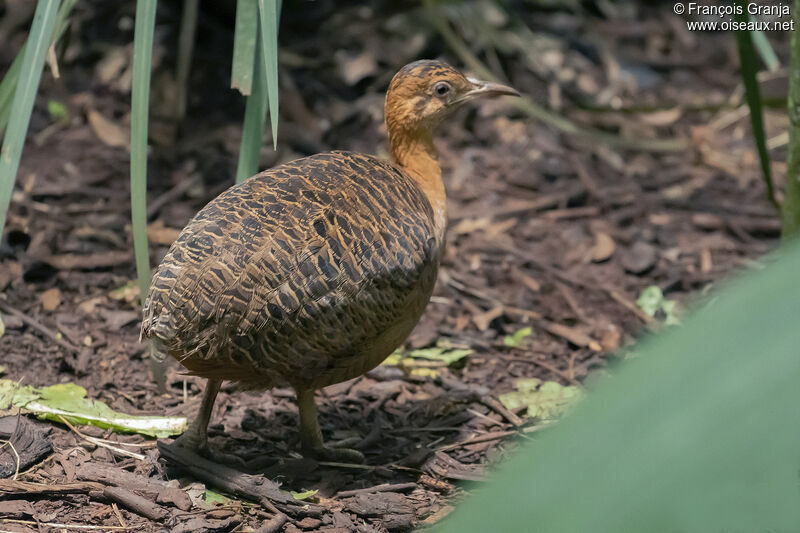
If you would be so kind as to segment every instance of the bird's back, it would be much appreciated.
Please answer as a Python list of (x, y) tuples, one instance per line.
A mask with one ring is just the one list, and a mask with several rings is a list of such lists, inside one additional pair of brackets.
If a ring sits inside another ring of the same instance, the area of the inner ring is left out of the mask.
[(374, 366), (400, 344), (415, 325), (429, 299), (435, 280), (441, 243), (436, 240), (431, 205), (413, 180), (395, 166), (370, 156), (345, 152), (331, 152), (300, 159), (263, 172), (224, 192), (198, 213), (176, 240), (156, 272), (144, 310), (142, 335), (151, 339), (158, 353), (175, 355), (192, 373), (266, 387), (283, 380), (301, 387), (319, 387), (354, 377)]

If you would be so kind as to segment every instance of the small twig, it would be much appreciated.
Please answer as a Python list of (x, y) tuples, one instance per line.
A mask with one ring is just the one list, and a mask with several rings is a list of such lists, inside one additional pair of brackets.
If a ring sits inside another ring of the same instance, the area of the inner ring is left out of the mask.
[(481, 398), (481, 403), (495, 412), (504, 418), (513, 425), (518, 428), (524, 425), (524, 421), (518, 416), (505, 407), (498, 399), (492, 396), (486, 396)]
[(12, 523), (30, 525), (38, 525), (66, 530), (78, 529), (79, 530), (118, 530), (116, 531), (132, 529), (130, 527), (98, 525), (67, 524), (50, 522), (39, 522), (27, 520), (13, 519), (0, 519), (0, 523)]
[(144, 455), (133, 452), (108, 444), (106, 440), (86, 435), (77, 430), (73, 425), (62, 416), (58, 415), (59, 419), (71, 430), (86, 441), (98, 446), (103, 447), (124, 456), (131, 457), (139, 460), (143, 460), (146, 458)]
[(108, 486), (103, 488), (102, 495), (109, 500), (119, 503), (137, 514), (154, 521), (158, 521), (162, 520), (169, 514), (168, 510), (141, 496), (121, 487)]
[(15, 472), (12, 478), (12, 480), (16, 481), (19, 475), (19, 472), (21, 460), (19, 455), (16, 449), (13, 444), (10, 440), (2, 441), (2, 445), (0, 445), (0, 451), (7, 445), (9, 446), (13, 453), (15, 457), (16, 463)]
[(417, 488), (417, 483), (410, 482), (408, 483), (385, 484), (359, 489), (348, 490), (339, 492), (333, 498), (341, 498), (353, 496), (366, 493), (391, 492), (402, 492)]
[(457, 448), (464, 446), (501, 439), (515, 435), (520, 435), (519, 431), (515, 430), (511, 430), (507, 431), (504, 431), (488, 433), (483, 435), (477, 436), (468, 440), (452, 444), (442, 446), (434, 450), (439, 452)]
[(112, 509), (117, 518), (119, 522), (121, 527), (126, 528), (127, 528), (127, 524), (126, 524), (116, 503), (114, 503), (116, 502), (112, 503)]
[(509, 357), (510, 360), (517, 362), (527, 363), (539, 366), (557, 375), (567, 381), (571, 384), (580, 387), (584, 386), (577, 380), (571, 377), (566, 373), (548, 364), (533, 358), (515, 357)]
[(201, 182), (201, 175), (197, 172), (194, 176), (187, 179), (184, 179), (163, 194), (149, 202), (147, 210), (147, 218), (151, 219), (168, 203), (178, 199), (180, 197), (187, 191), (195, 185)]

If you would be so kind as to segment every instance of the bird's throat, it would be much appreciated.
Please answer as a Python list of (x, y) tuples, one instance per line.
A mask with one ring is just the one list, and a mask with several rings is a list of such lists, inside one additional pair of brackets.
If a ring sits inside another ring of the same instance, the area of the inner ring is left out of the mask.
[(442, 243), (446, 226), (446, 196), (436, 150), (433, 144), (430, 133), (426, 131), (412, 133), (404, 131), (390, 135), (390, 143), (393, 161), (415, 180), (428, 199), (434, 212), (434, 222), (437, 239)]

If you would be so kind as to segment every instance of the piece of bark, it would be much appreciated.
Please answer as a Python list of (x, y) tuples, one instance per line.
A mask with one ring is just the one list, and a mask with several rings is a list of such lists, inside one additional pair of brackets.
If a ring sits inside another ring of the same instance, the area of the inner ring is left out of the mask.
[(43, 430), (38, 429), (35, 425), (25, 417), (12, 415), (0, 419), (0, 439), (9, 441), (0, 450), (0, 478), (12, 477), (16, 472), (24, 471), (36, 464), (52, 453), (52, 443)]
[(245, 474), (229, 467), (215, 463), (188, 450), (159, 441), (158, 449), (163, 459), (193, 475), (198, 480), (245, 499), (258, 502), (266, 508), (275, 511), (279, 510), (293, 516), (303, 517), (308, 516), (320, 517), (324, 508), (318, 505), (303, 503), (296, 503), (291, 494), (280, 489), (278, 484), (262, 476)]
[(118, 486), (128, 489), (146, 493), (155, 498), (156, 503), (165, 503), (170, 504), (184, 511), (188, 511), (192, 506), (191, 500), (187, 493), (179, 488), (167, 486), (166, 482), (142, 476), (110, 465), (93, 463), (85, 463), (77, 473), (77, 477), (82, 480), (99, 482), (107, 485)]
[(102, 495), (107, 499), (115, 502), (125, 507), (133, 512), (151, 520), (160, 521), (164, 519), (169, 515), (169, 511), (152, 501), (140, 496), (133, 492), (123, 488), (114, 486), (106, 486), (102, 491)]

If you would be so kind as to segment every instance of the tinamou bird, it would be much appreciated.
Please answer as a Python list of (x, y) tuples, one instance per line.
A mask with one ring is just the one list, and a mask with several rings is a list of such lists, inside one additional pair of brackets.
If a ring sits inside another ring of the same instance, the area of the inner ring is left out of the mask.
[(385, 100), (385, 118), (392, 161), (342, 150), (312, 155), (266, 170), (223, 192), (202, 209), (181, 232), (156, 271), (144, 308), (141, 336), (150, 340), (154, 358), (175, 357), (191, 373), (208, 379), (199, 413), (176, 444), (192, 449), (205, 448), (212, 407), (223, 380), (238, 382), (246, 388), (265, 389), (288, 383), (297, 391), (302, 453), (325, 459), (351, 462), (364, 460), (359, 451), (324, 446), (314, 399), (315, 390), (359, 376), (378, 365), (403, 342), (419, 320), (431, 296), (445, 244), (446, 197), (432, 136), (439, 122), (464, 103), (486, 96), (520, 95), (511, 87), (469, 78), (442, 61), (424, 60), (405, 65), (392, 79)]

